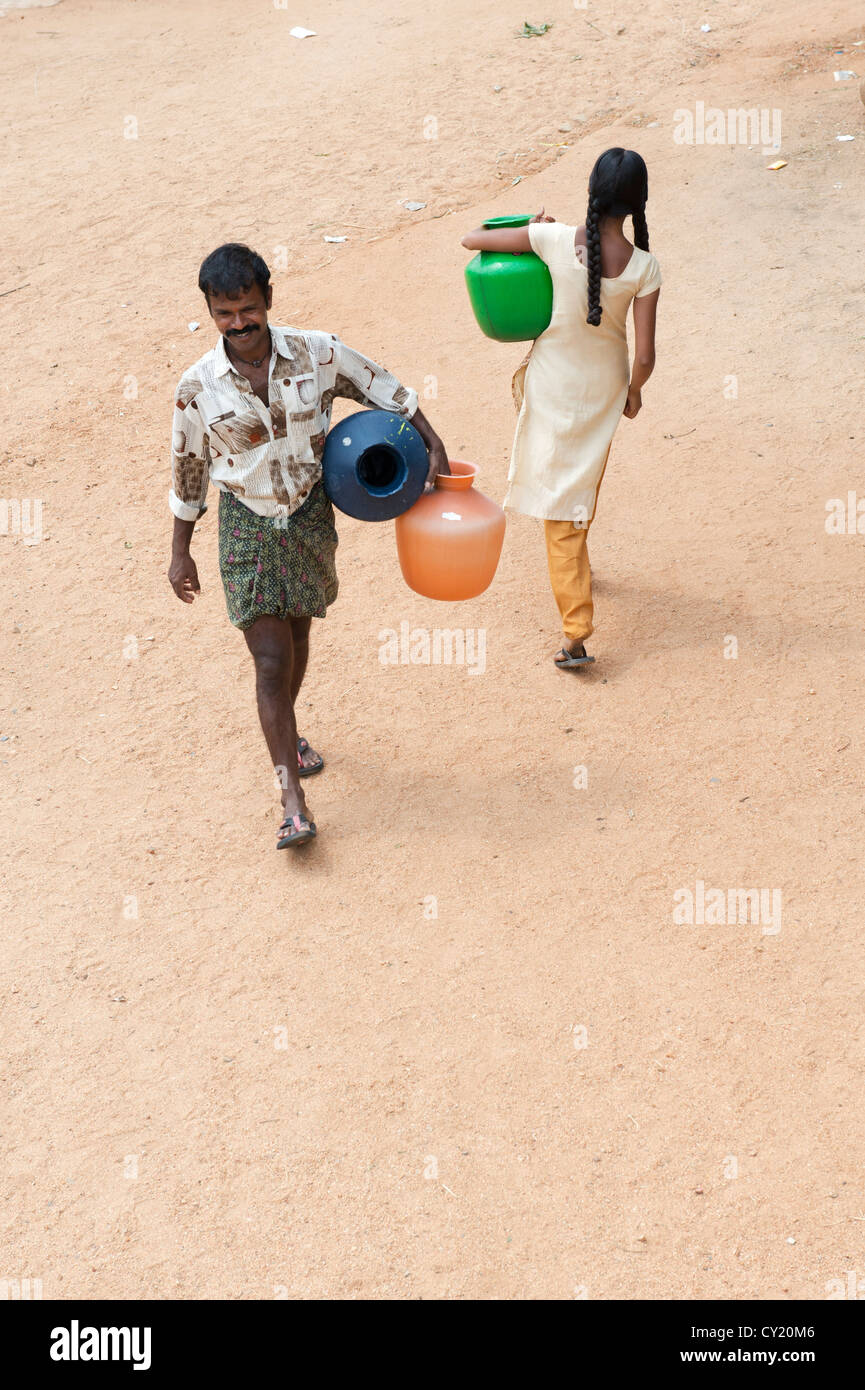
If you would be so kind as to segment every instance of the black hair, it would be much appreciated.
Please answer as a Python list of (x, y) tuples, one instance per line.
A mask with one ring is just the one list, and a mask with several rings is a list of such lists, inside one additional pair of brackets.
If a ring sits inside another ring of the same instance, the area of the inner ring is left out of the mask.
[(218, 247), (205, 258), (200, 267), (198, 285), (209, 301), (210, 293), (233, 298), (250, 289), (254, 283), (259, 286), (265, 299), (270, 280), (270, 271), (263, 258), (245, 245), (238, 243), (227, 243)]
[(637, 152), (614, 147), (605, 151), (597, 160), (590, 176), (588, 188), (589, 197), (586, 219), (586, 240), (588, 259), (588, 305), (587, 322), (593, 326), (599, 326), (601, 319), (600, 291), (601, 279), (600, 219), (606, 215), (616, 217), (632, 215), (635, 245), (646, 252), (650, 249), (645, 214), (645, 206), (648, 194), (648, 180), (646, 164)]

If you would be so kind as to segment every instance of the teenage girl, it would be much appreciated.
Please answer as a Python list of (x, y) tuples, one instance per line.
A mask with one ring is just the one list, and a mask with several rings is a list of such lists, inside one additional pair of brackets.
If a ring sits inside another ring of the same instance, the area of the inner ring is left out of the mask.
[[(653, 371), (656, 310), (662, 276), (656, 258), (650, 254), (646, 221), (647, 171), (642, 157), (635, 152), (613, 147), (602, 154), (591, 171), (586, 224), (577, 227), (556, 222), (541, 210), (526, 227), (473, 230), (461, 243), (469, 249), (517, 253), (534, 252), (549, 266), (553, 284), (553, 317), (514, 376), (514, 394), (519, 410), (505, 505), (544, 520), (549, 573), (564, 632), (564, 645), (554, 658), (560, 668), (582, 667), (595, 660), (586, 653), (584, 641), (592, 632), (593, 607), (587, 537), (613, 436), (622, 415), (634, 419), (641, 407), (641, 389)], [(626, 320), (632, 302), (635, 346), (633, 369), (629, 372)], [(631, 215), (635, 246), (626, 239), (622, 224)]]

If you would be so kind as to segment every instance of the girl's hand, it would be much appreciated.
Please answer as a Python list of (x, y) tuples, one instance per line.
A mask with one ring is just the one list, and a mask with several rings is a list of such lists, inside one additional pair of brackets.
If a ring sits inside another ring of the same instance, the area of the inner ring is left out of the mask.
[(626, 403), (623, 410), (623, 415), (629, 418), (634, 418), (642, 407), (641, 390), (629, 387)]
[(531, 218), (531, 223), (537, 223), (542, 222), (551, 223), (557, 220), (552, 216), (545, 214), (545, 209), (543, 208)]

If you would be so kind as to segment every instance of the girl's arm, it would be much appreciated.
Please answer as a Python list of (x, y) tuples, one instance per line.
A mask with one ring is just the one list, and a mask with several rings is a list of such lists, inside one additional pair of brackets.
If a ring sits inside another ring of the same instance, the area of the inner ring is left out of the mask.
[(482, 227), (477, 228), (462, 238), (462, 245), (468, 249), (482, 251), (495, 251), (516, 254), (526, 253), (532, 250), (527, 226), (512, 228), (486, 229)]
[[(531, 253), (532, 248), (529, 236), (528, 225), (521, 227), (490, 229), (479, 227), (462, 238), (462, 245), (467, 249), (483, 251), (495, 251), (514, 254)], [(532, 218), (532, 222), (554, 222), (555, 218), (545, 215), (544, 208)]]
[(623, 413), (628, 418), (634, 418), (641, 407), (641, 389), (651, 375), (655, 365), (655, 332), (657, 303), (660, 291), (633, 299), (633, 312), (635, 336), (634, 361), (627, 399)]

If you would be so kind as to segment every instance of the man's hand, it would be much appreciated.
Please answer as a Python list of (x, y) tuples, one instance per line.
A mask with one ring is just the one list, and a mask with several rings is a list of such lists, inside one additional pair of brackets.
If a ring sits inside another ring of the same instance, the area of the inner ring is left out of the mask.
[(437, 436), (428, 448), (429, 458), (429, 469), (426, 482), (426, 487), (433, 487), (437, 474), (450, 474), (450, 467), (445, 446)]
[(531, 218), (531, 223), (554, 223), (556, 220), (553, 216), (545, 214), (545, 209), (543, 208)]
[(173, 555), (168, 573), (169, 582), (178, 598), (185, 603), (193, 603), (196, 594), (200, 594), (200, 586), (197, 573), (197, 567), (190, 553)]
[(641, 408), (642, 403), (641, 396), (641, 390), (629, 387), (626, 403), (623, 410), (623, 415), (629, 418), (634, 418), (638, 413)]
[(429, 458), (429, 467), (425, 487), (433, 487), (437, 474), (450, 474), (450, 467), (445, 446), (419, 407), (412, 417), (411, 422), (421, 436), (428, 452)]

